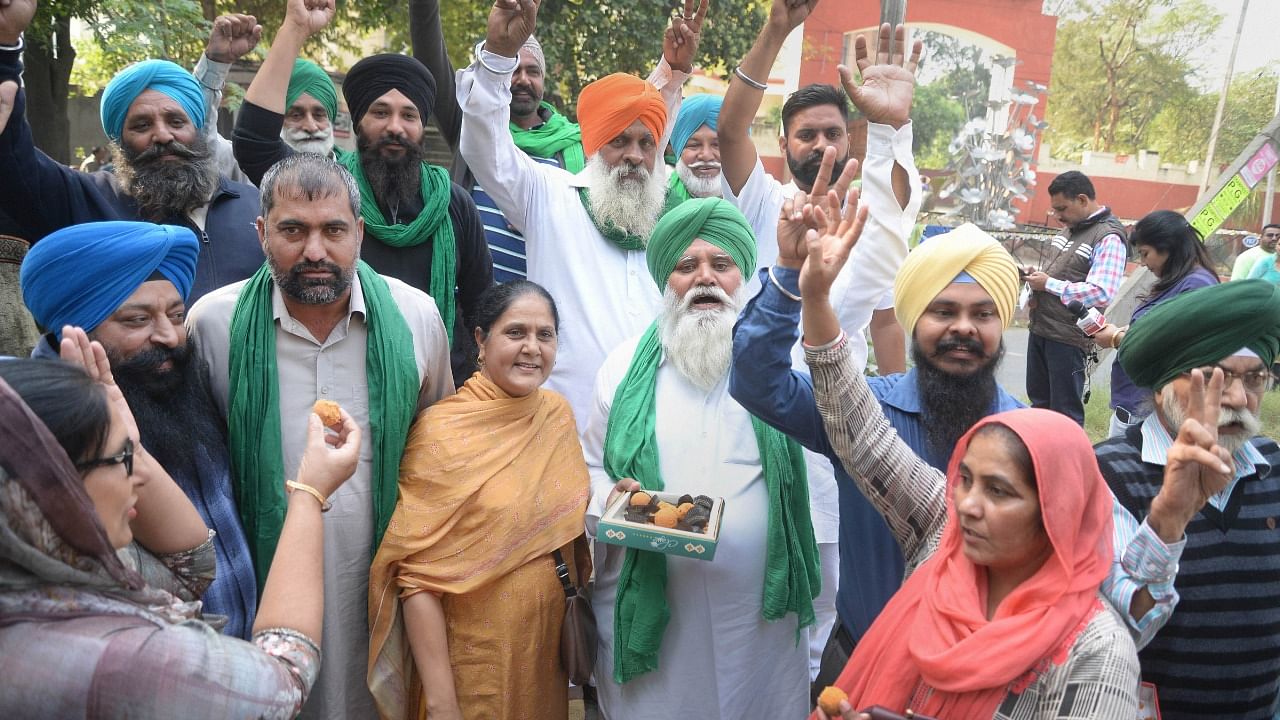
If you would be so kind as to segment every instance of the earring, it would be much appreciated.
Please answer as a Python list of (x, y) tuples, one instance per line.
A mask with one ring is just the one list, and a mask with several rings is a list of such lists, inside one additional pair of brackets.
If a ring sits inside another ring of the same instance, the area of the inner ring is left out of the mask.
[(485, 365), (483, 356), (478, 356), (477, 361), (477, 368), (482, 370)]

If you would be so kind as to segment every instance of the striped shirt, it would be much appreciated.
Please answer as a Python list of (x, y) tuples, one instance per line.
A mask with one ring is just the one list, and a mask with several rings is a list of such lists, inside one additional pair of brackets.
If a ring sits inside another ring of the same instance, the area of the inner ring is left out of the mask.
[[(508, 222), (487, 192), (477, 182), (472, 185), (471, 195), (479, 213), (484, 229), (485, 238), (493, 260), (493, 278), (495, 283), (503, 283), (527, 278), (527, 264), (524, 236)], [(558, 155), (554, 158), (542, 158), (530, 155), (531, 158), (539, 163), (563, 168), (563, 164)]]
[[(1101, 310), (1110, 304), (1121, 284), (1128, 256), (1125, 240), (1118, 234), (1112, 233), (1107, 235), (1093, 247), (1090, 270), (1085, 280), (1080, 282), (1069, 282), (1051, 277), (1046, 282), (1045, 290), (1059, 296), (1064, 304), (1077, 300), (1087, 307), (1095, 307)], [(1063, 235), (1054, 239), (1055, 246), (1061, 240), (1064, 244), (1070, 241)]]

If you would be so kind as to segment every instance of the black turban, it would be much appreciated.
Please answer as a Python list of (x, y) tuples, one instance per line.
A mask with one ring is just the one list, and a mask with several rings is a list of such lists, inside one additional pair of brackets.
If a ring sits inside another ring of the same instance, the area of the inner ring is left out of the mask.
[(436, 82), (428, 69), (414, 57), (398, 54), (379, 54), (361, 59), (348, 72), (342, 84), (342, 91), (352, 118), (353, 127), (357, 126), (369, 107), (379, 98), (392, 90), (399, 90), (418, 108), (424, 126), (433, 108), (436, 91)]
[(1127, 375), (1139, 387), (1158, 389), (1184, 372), (1215, 363), (1243, 349), (1253, 351), (1269, 368), (1280, 349), (1280, 288), (1267, 281), (1258, 279), (1219, 284), (1184, 293), (1158, 305), (1136, 321), (1122, 339), (1118, 360)]

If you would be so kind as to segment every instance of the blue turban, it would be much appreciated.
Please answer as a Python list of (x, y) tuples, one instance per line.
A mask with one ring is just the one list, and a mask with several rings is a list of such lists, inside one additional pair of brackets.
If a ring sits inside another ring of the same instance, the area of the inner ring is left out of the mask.
[(185, 301), (193, 283), (200, 245), (191, 230), (183, 227), (131, 221), (88, 222), (66, 227), (39, 240), (26, 255), (20, 269), (20, 282), (24, 299), (34, 318), (45, 329), (60, 335), (63, 325), (75, 325), (91, 332), (123, 304), (144, 283), (156, 273), (171, 282)]
[(674, 125), (671, 138), (672, 148), (678, 157), (693, 134), (704, 124), (717, 131), (718, 118), (723, 101), (723, 96), (707, 94), (698, 94), (685, 99), (682, 104)]
[(197, 128), (203, 128), (205, 121), (205, 101), (199, 84), (192, 74), (176, 64), (169, 61), (152, 59), (136, 63), (117, 73), (104, 90), (101, 102), (100, 113), (103, 128), (107, 136), (119, 141), (128, 110), (136, 98), (145, 90), (152, 89), (164, 94), (177, 101)]

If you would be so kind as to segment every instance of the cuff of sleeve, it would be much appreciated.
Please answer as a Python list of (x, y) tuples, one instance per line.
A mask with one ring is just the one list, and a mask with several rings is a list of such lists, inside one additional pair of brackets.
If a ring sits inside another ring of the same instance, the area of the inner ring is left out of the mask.
[(1063, 280), (1053, 278), (1049, 278), (1046, 282), (1045, 290), (1050, 293), (1060, 296), (1062, 295), (1066, 288), (1067, 283)]
[[(681, 86), (690, 76), (689, 74), (672, 68), (664, 57), (660, 57), (658, 62), (648, 78), (648, 81), (660, 90), (670, 85)], [(669, 120), (669, 123), (674, 121)]]
[(1125, 550), (1122, 560), (1122, 565), (1129, 576), (1147, 585), (1153, 596), (1158, 599), (1157, 590), (1167, 588), (1167, 592), (1172, 592), (1172, 584), (1177, 573), (1180, 558), (1186, 543), (1185, 538), (1174, 543), (1166, 545), (1144, 519), (1137, 532)]
[(24, 45), (21, 40), (17, 46), (0, 46), (0, 82), (12, 80), (21, 83), (21, 77), (23, 69), (22, 56)]
[(490, 72), (497, 75), (508, 75), (513, 73), (519, 65), (519, 57), (510, 58), (490, 52), (484, 47), (485, 43), (482, 39), (475, 47), (475, 55), (480, 65)]
[(911, 151), (913, 139), (913, 124), (909, 122), (900, 128), (895, 130), (892, 126), (875, 123), (868, 123), (867, 136), (867, 157), (875, 157), (892, 158), (901, 162), (904, 157), (909, 160), (912, 156)]
[(202, 53), (195, 67), (193, 74), (202, 86), (210, 90), (219, 91), (223, 89), (231, 64), (212, 60), (207, 55)]

